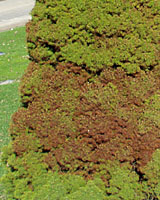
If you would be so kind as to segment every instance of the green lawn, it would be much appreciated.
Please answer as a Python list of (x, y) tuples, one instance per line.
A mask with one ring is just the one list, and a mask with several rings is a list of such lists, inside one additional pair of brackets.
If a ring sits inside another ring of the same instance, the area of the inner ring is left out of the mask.
[[(18, 109), (18, 107), (20, 104), (18, 92), (18, 87), (19, 83), (14, 83), (8, 85), (0, 86), (0, 149), (9, 142), (9, 137), (8, 130), (12, 114)], [(0, 178), (4, 173), (5, 171), (3, 167), (1, 165), (0, 167)], [(2, 186), (0, 186), (0, 194), (2, 193)], [(5, 199), (1, 197), (0, 195), (0, 200), (1, 199)]]
[[(19, 80), (23, 74), (29, 62), (27, 58), (26, 44), (26, 40), (25, 27), (21, 27), (15, 29), (11, 31), (3, 32), (0, 33), (0, 52), (4, 52), (5, 54), (4, 56), (0, 56), (0, 81), (9, 80), (7, 79), (15, 80)], [(19, 83), (18, 82), (14, 82), (14, 83), (6, 85), (0, 85), (0, 155), (2, 152), (2, 147), (7, 144), (8, 144), (9, 140), (9, 134), (8, 130), (11, 119), (12, 114), (17, 110), (20, 104), (20, 100), (18, 90)], [(2, 187), (0, 184), (0, 200), (5, 200), (5, 198), (2, 191)], [(0, 178), (5, 172), (4, 168), (0, 165)]]
[(23, 74), (27, 64), (28, 63), (26, 45), (26, 40), (25, 27), (20, 27), (11, 31), (3, 32), (0, 33), (0, 52), (4, 52), (5, 54), (4, 56), (0, 56), (0, 81), (6, 80), (9, 79), (19, 79), (22, 75)]
[(20, 104), (18, 92), (18, 87), (19, 83), (12, 83), (14, 84), (3, 85), (5, 86), (0, 86), (0, 142), (1, 140), (0, 147), (2, 147), (3, 146), (9, 142), (8, 130), (10, 122), (11, 116), (17, 109)]

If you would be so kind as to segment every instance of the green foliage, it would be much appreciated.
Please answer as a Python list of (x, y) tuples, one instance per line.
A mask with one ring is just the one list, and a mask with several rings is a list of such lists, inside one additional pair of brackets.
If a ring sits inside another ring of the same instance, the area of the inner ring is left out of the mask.
[(9, 200), (19, 199), (24, 200), (29, 200), (27, 199), (36, 200), (36, 199), (43, 200), (47, 199), (54, 200), (77, 200), (75, 199), (84, 200), (88, 199), (103, 200), (122, 200), (139, 200), (153, 198), (159, 198), (160, 192), (159, 194), (160, 164), (160, 151), (158, 150), (155, 152), (152, 159), (143, 170), (145, 175), (141, 182), (139, 180), (139, 176), (129, 164), (121, 164), (118, 162), (113, 162), (109, 161), (104, 165), (104, 169), (108, 171), (108, 184), (107, 188), (105, 184), (98, 176), (95, 176), (93, 180), (86, 181), (80, 176), (68, 174), (59, 174), (55, 172), (48, 171), (47, 165), (41, 163), (42, 159), (42, 154), (33, 152), (30, 152), (23, 155), (23, 157), (16, 158), (16, 155), (13, 153), (11, 144), (4, 150), (2, 159), (7, 165), (8, 173), (1, 180), (6, 190), (7, 198)]
[(107, 199), (110, 200), (122, 200), (120, 199), (127, 200), (140, 200), (144, 199), (145, 195), (144, 195), (142, 190), (142, 186), (139, 182), (139, 177), (137, 173), (128, 165), (127, 167), (127, 164), (121, 167), (119, 167), (121, 166), (116, 164), (115, 167), (112, 163), (112, 167), (109, 172), (111, 177), (109, 181), (109, 188), (107, 188), (107, 192), (109, 195)]
[(49, 63), (53, 65), (57, 64), (60, 61), (71, 62), (77, 65), (86, 67), (84, 68), (94, 73), (105, 68), (112, 67), (123, 67), (129, 74), (133, 74), (142, 70), (146, 71), (152, 69), (159, 64), (159, 58), (158, 53), (160, 49), (158, 44), (159, 38), (160, 24), (158, 20), (159, 16), (158, 8), (160, 8), (159, 2), (154, 0), (148, 1), (132, 1), (120, 0), (112, 1), (90, 0), (86, 1), (82, 0), (78, 2), (74, 0), (70, 1), (65, 0), (57, 1), (37, 1), (35, 7), (32, 12), (33, 18), (32, 22), (29, 24), (28, 35), (28, 47), (31, 57), (42, 64)]
[(62, 200), (78, 200), (76, 199), (83, 200), (88, 199), (99, 200), (103, 200), (107, 199), (104, 191), (103, 191), (98, 187), (98, 183), (99, 184), (103, 185), (102, 180), (98, 179), (97, 180), (89, 181), (87, 183), (85, 187), (82, 187), (77, 191), (76, 192), (66, 196), (67, 197), (62, 198)]
[[(81, 200), (90, 199), (101, 200), (105, 199), (114, 200), (141, 200), (146, 198), (159, 197), (159, 178), (155, 178), (155, 174), (159, 172), (159, 154), (154, 155), (153, 162), (149, 163), (154, 152), (160, 148), (159, 139), (159, 111), (159, 93), (160, 89), (159, 78), (160, 63), (159, 58), (159, 38), (160, 24), (158, 19), (160, 14), (158, 10), (160, 4), (155, 0), (128, 1), (124, 0), (107, 1), (97, 0), (80, 1), (74, 0), (37, 0), (35, 7), (32, 12), (32, 20), (27, 25), (27, 43), (31, 62), (23, 76), (20, 89), (22, 106), (13, 116), (10, 131), (12, 140), (10, 146), (4, 149), (2, 160), (8, 169), (8, 173), (2, 178), (9, 199), (15, 200), (40, 199)], [(154, 177), (151, 177), (151, 170), (154, 166)]]
[(22, 197), (23, 200), (29, 200), (27, 199), (36, 200), (36, 199), (43, 200), (47, 199), (54, 200), (59, 200), (57, 199), (64, 200), (77, 200), (75, 199), (84, 200), (89, 199), (100, 200), (104, 200), (105, 198), (105, 194), (99, 187), (99, 185), (103, 185), (103, 181), (99, 179), (91, 181), (86, 182), (83, 178), (79, 176), (67, 175), (59, 175), (56, 173), (48, 173), (47, 175), (36, 180), (36, 185), (37, 183), (40, 185), (35, 188), (34, 192), (31, 191), (24, 194)]
[(145, 166), (143, 170), (144, 174), (144, 179), (147, 181), (144, 181), (143, 185), (143, 189), (146, 194), (147, 198), (152, 197), (152, 199), (160, 199), (160, 151), (159, 149), (155, 151), (150, 162)]
[(32, 182), (36, 181), (37, 177), (43, 177), (46, 173), (47, 165), (43, 164), (42, 162), (43, 158), (41, 153), (30, 151), (29, 153), (25, 153), (22, 157), (17, 158), (13, 151), (11, 143), (10, 143), (7, 148), (5, 148), (3, 152), (2, 159), (3, 163), (5, 163), (7, 172), (1, 179), (1, 181), (4, 186), (6, 190), (6, 194), (9, 200), (10, 199), (21, 199), (23, 194), (31, 190), (32, 186)]
[(104, 184), (101, 180), (96, 178), (95, 180), (86, 182), (82, 177), (73, 175), (58, 175), (58, 173), (54, 173), (47, 170), (47, 165), (42, 164), (42, 154), (31, 151), (28, 153), (23, 154), (23, 157), (16, 158), (16, 156), (13, 152), (11, 142), (7, 149), (5, 147), (2, 157), (2, 161), (6, 164), (8, 172), (1, 180), (1, 181), (5, 188), (7, 197), (9, 200), (18, 199), (27, 200), (29, 199), (34, 200), (38, 199), (40, 200), (49, 199), (54, 200), (59, 199), (63, 200), (72, 199), (76, 199), (78, 198), (84, 200), (89, 198), (96, 199), (94, 200), (101, 199), (99, 200), (105, 199), (105, 192), (101, 189), (104, 189)]

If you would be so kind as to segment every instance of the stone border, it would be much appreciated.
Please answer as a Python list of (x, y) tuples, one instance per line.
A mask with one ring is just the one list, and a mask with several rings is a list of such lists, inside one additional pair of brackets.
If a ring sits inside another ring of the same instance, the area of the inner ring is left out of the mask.
[(11, 84), (15, 82), (21, 82), (18, 80), (6, 80), (4, 81), (0, 81), (0, 87), (2, 85), (6, 85)]

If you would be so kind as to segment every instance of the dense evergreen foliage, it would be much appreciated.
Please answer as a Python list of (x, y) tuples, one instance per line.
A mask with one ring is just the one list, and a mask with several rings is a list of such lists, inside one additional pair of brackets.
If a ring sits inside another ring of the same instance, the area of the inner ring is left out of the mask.
[(13, 116), (10, 130), (12, 141), (4, 150), (2, 158), (3, 162), (8, 168), (8, 172), (3, 179), (9, 199), (16, 200), (38, 199), (83, 200), (89, 199), (102, 200), (155, 200), (160, 199), (160, 139), (159, 135), (160, 129), (160, 39), (160, 2), (155, 0), (107, 0), (70, 0), (37, 0), (32, 13), (33, 18), (27, 25), (27, 41), (30, 63), (22, 79), (20, 88), (22, 105)]
[(32, 13), (33, 17), (33, 21), (29, 24), (28, 29), (29, 33), (28, 40), (29, 53), (33, 60), (41, 64), (50, 64), (54, 66), (59, 62), (70, 62), (82, 67), (90, 72), (99, 72), (108, 67), (121, 67), (129, 73), (135, 73), (141, 70), (148, 70), (153, 69), (156, 65), (160, 63), (159, 58), (159, 52), (160, 48), (158, 44), (159, 40), (159, 19), (160, 5), (159, 1), (153, 0), (113, 0), (106, 1), (104, 0), (85, 0), (74, 0), (70, 1), (64, 0), (38, 0), (35, 8)]

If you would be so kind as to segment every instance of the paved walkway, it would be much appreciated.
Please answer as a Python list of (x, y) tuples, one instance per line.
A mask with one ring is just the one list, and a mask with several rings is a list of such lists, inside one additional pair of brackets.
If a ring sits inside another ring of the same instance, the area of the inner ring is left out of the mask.
[(31, 19), (30, 12), (34, 6), (35, 2), (35, 0), (0, 0), (0, 31), (3, 31), (8, 30), (15, 27), (25, 25), (28, 20)]

